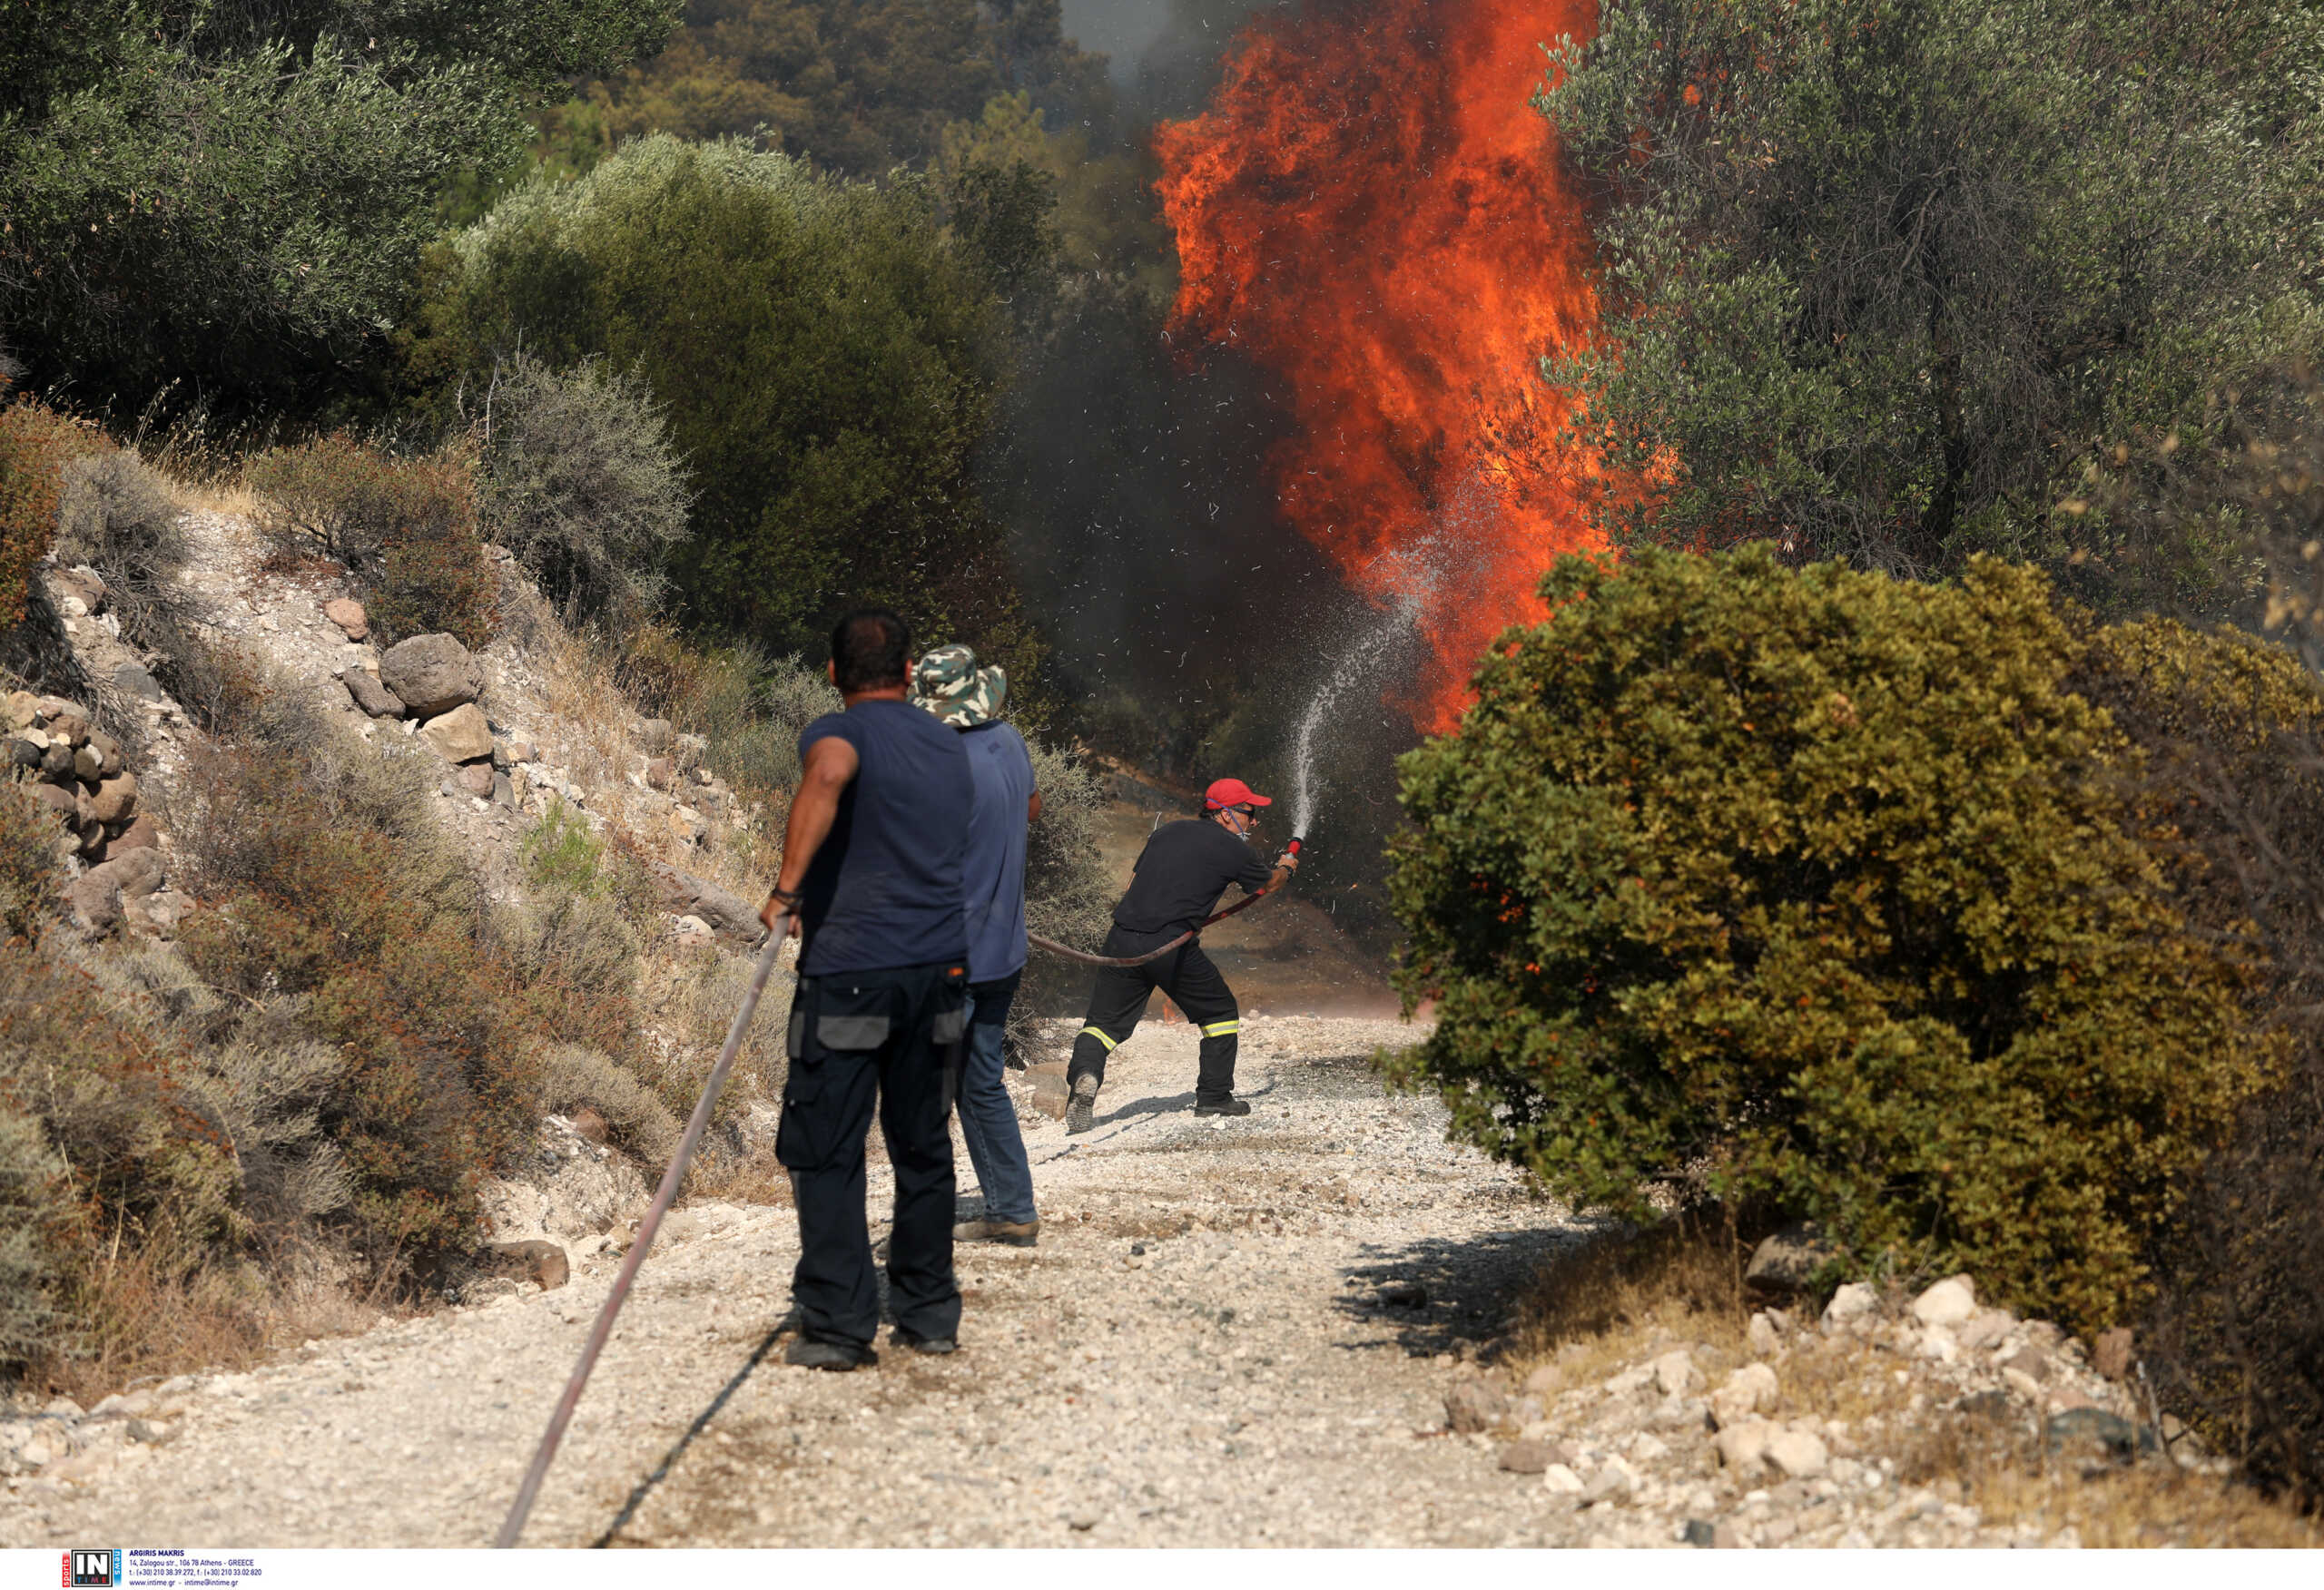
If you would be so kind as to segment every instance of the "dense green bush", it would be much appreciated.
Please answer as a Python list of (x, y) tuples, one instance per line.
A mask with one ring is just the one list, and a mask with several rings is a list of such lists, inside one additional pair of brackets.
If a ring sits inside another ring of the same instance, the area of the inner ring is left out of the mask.
[(2130, 1310), (2180, 1181), (2226, 1136), (2236, 1107), (2276, 1074), (2282, 1045), (2256, 1027), (2261, 951), (2246, 931), (2191, 927), (2169, 891), (2170, 804), (2142, 781), (2147, 759), (2071, 683), (2089, 648), (2032, 572), (1976, 559), (1957, 585), (1916, 585), (1823, 564), (1793, 573), (1757, 545), (1712, 558), (1644, 553), (1619, 574), (1569, 557), (1543, 583), (1553, 617), (1490, 653), (1462, 730), (1405, 758), (1403, 801), (1414, 829), (1396, 843), (1393, 896), (1413, 935), (1401, 978), (1408, 1000), (1435, 996), (1440, 1026), (1404, 1074), (1443, 1085), (1459, 1132), (1579, 1202), (1640, 1213), (1655, 1184), (1824, 1220), (1858, 1264), (1972, 1271), (1997, 1298), (2091, 1325)]
[(415, 257), (438, 229), (436, 201), (448, 176), (473, 164), (497, 167), (517, 150), (526, 103), (560, 77), (613, 69), (658, 44), (673, 22), (671, 0), (527, 0), (487, 7), (307, 0), (288, 5), (14, 4), (0, 13), (0, 312), (37, 388), (70, 388), (93, 405), (131, 413), (177, 381), (231, 408), (315, 404), (359, 389), (409, 297)]
[(1034, 651), (1008, 582), (998, 535), (974, 494), (970, 459), (987, 427), (994, 303), (979, 270), (944, 237), (929, 184), (909, 176), (879, 185), (821, 178), (803, 163), (734, 143), (692, 145), (657, 135), (633, 142), (578, 182), (527, 185), (458, 240), (462, 270), (444, 283), (428, 323), (439, 329), (413, 360), (468, 371), (466, 391), (481, 393), (492, 365), (523, 348), (558, 368), (596, 355), (642, 377), (661, 403), (696, 491), (688, 538), (673, 550), (669, 571), (691, 616), (784, 649), (812, 648), (836, 611), (872, 601), (893, 604), (926, 633), (958, 633), (1028, 679)]
[(263, 500), (259, 524), (280, 555), (320, 554), (340, 562), (368, 588), (370, 617), (389, 639), (447, 632), (471, 647), (483, 645), (492, 633), (498, 587), (486, 559), (477, 519), (475, 465), (466, 447), (454, 445), (420, 457), (399, 457), (340, 432), (255, 456), (245, 469), (246, 483)]
[(658, 565), (670, 545), (684, 536), (688, 497), (684, 475), (659, 408), (640, 381), (591, 358), (559, 372), (520, 349), (494, 381), (482, 455), (479, 515), (486, 534), (517, 556), (567, 618), (596, 618), (622, 627), (640, 621), (653, 611), (665, 583)]

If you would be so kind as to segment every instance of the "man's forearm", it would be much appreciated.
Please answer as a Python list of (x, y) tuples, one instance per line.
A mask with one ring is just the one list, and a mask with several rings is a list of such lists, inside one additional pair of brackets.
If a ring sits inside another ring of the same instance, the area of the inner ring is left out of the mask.
[(775, 888), (780, 895), (796, 894), (814, 858), (835, 822), (841, 786), (826, 788), (812, 780), (802, 786), (794, 798), (787, 821), (782, 860)]

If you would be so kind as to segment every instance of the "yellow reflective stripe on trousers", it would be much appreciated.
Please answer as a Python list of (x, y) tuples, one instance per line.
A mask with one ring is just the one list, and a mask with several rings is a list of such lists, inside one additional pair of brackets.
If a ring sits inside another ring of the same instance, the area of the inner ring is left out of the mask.
[(1093, 1026), (1086, 1026), (1080, 1031), (1084, 1034), (1096, 1036), (1101, 1043), (1108, 1054), (1118, 1047), (1118, 1042), (1099, 1028)]
[(1240, 1032), (1240, 1019), (1233, 1019), (1202, 1026), (1200, 1029), (1201, 1035), (1206, 1037), (1235, 1035)]

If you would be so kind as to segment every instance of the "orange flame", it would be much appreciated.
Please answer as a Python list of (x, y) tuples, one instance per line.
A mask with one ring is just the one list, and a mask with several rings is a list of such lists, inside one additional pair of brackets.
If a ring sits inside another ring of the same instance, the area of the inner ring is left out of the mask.
[(1543, 73), (1542, 43), (1595, 32), (1595, 0), (1358, 0), (1264, 18), (1238, 39), (1212, 105), (1199, 117), (1157, 129), (1163, 211), (1177, 237), (1183, 272), (1171, 331), (1241, 348), (1287, 379), (1297, 430), (1268, 460), (1285, 515), (1374, 602), (1413, 603), (1430, 656), (1409, 709), (1424, 731), (1450, 730), (1467, 702), (1467, 678), (1482, 649), (1504, 625), (1545, 615), (1533, 586), (1557, 554), (1596, 546), (1579, 504), (1597, 466), (1557, 444), (1568, 401), (1539, 375), (1541, 356), (1581, 348), (1596, 321), (1586, 221), (1556, 165), (1553, 131), (1528, 103)]

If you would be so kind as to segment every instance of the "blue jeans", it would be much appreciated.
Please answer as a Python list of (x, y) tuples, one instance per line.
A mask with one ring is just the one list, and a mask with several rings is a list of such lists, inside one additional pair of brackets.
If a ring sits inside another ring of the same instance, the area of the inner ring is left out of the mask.
[(962, 1133), (984, 1197), (988, 1219), (1017, 1223), (1031, 1222), (1036, 1217), (1030, 1171), (1015, 1107), (1004, 1082), (1003, 1039), (1006, 1017), (1021, 979), (1021, 972), (994, 981), (970, 985), (967, 1054), (958, 1108)]

